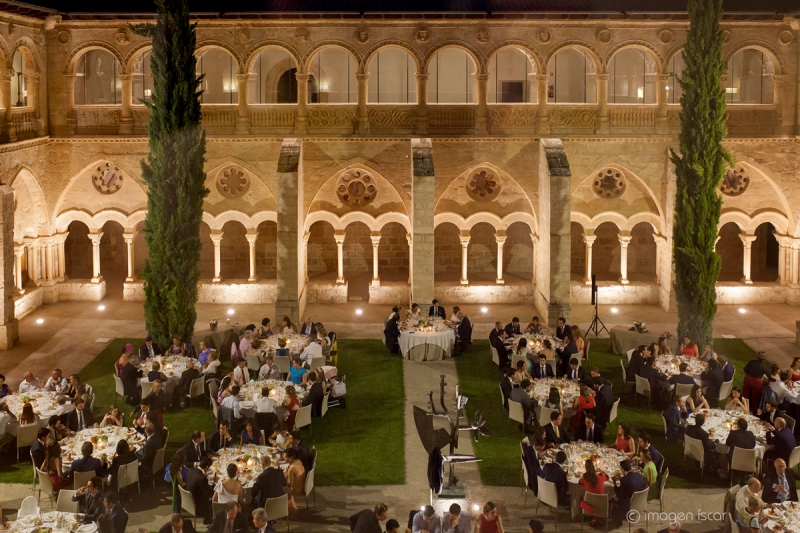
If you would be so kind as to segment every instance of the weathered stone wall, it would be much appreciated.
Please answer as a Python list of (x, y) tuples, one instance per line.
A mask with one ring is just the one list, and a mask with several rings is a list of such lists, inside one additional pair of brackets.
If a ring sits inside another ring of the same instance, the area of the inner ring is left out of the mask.
[(263, 222), (258, 227), (258, 237), (256, 243), (256, 271), (259, 279), (275, 279), (277, 275), (277, 224), (273, 222)]
[(369, 228), (364, 223), (354, 223), (347, 226), (345, 233), (344, 247), (343, 251), (344, 273), (346, 277), (355, 276), (359, 274), (371, 273), (373, 266), (372, 247)]
[[(112, 221), (105, 223), (102, 229), (103, 233), (100, 244), (101, 275), (118, 277), (127, 275), (127, 252), (126, 245), (123, 235), (123, 228), (119, 223)], [(91, 254), (89, 263), (91, 267)]]
[(88, 279), (92, 277), (92, 243), (88, 236), (89, 230), (85, 224), (76, 221), (69, 225), (69, 235), (66, 240), (65, 245), (65, 264), (66, 276), (71, 279)]
[(449, 281), (460, 279), (462, 253), (462, 247), (459, 238), (459, 230), (454, 224), (444, 223), (436, 227), (434, 233), (435, 277), (436, 281)]
[(407, 233), (404, 227), (397, 223), (391, 223), (384, 226), (381, 230), (381, 237), (378, 250), (379, 264), (379, 272), (382, 277), (387, 273), (392, 277), (404, 274), (407, 276), (409, 271), (409, 246), (407, 238)]
[(223, 237), (220, 250), (221, 268), (220, 272), (222, 279), (229, 280), (246, 280), (249, 276), (249, 244), (246, 237), (246, 229), (239, 221), (229, 221), (223, 227)]
[(337, 246), (334, 239), (334, 230), (332, 226), (325, 222), (319, 222), (312, 225), (310, 229), (310, 234), (307, 247), (307, 265), (309, 277), (312, 277), (327, 273), (337, 273)]

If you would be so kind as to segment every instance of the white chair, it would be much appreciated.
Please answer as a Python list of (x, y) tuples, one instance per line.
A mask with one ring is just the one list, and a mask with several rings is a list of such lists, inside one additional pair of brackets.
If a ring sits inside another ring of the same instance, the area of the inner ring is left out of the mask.
[(192, 380), (189, 391), (189, 397), (190, 401), (195, 398), (201, 396), (205, 395), (204, 382), (204, 377), (200, 377)]
[[(649, 491), (649, 487), (641, 491), (636, 492), (631, 496), (630, 505), (630, 511), (638, 511), (640, 517), (644, 515), (646, 522), (647, 527), (647, 499)], [(629, 533), (631, 529), (631, 524), (629, 521)]]
[(558, 494), (554, 482), (549, 482), (540, 477), (537, 481), (538, 485), (538, 497), (536, 511), (536, 515), (538, 516), (539, 503), (542, 503), (554, 509), (555, 513), (555, 531), (557, 531), (558, 519)]
[[(153, 474), (156, 474), (164, 468), (165, 454), (167, 443), (165, 442), (162, 448), (158, 449), (154, 457), (152, 469)], [(153, 477), (154, 487), (155, 489), (155, 475)]]
[(254, 371), (257, 375), (261, 367), (261, 361), (258, 354), (247, 354), (247, 360), (246, 368), (250, 371)]
[[(311, 405), (306, 405), (308, 406), (298, 408), (295, 420), (295, 429), (299, 429), (306, 426), (311, 427)], [(313, 435), (313, 428), (312, 433)]]
[(517, 363), (520, 361), (526, 362), (527, 358), (526, 356), (522, 355), (512, 354), (511, 361), (511, 366), (514, 370), (515, 369), (517, 368)]
[(733, 384), (733, 380), (727, 381), (722, 383), (719, 394), (718, 401), (725, 401), (731, 393)]
[(218, 414), (219, 405), (217, 403), (215, 396), (211, 396), (210, 398), (210, 402), (213, 414), (215, 420), (218, 420), (219, 415)]
[(694, 384), (684, 384), (680, 383), (675, 385), (675, 394), (682, 397), (690, 395), (692, 391), (695, 386)]
[(38, 500), (40, 503), (42, 492), (44, 492), (50, 499), (52, 505), (55, 505), (54, 494), (54, 490), (51, 479), (47, 473), (37, 468), (36, 471), (39, 481), (39, 495)]
[(275, 356), (274, 360), (280, 370), (281, 373), (285, 375), (289, 373), (291, 365), (291, 357), (285, 356)]
[(136, 461), (126, 464), (120, 466), (118, 472), (118, 489), (120, 490), (135, 483), (140, 494), (141, 491), (139, 481), (138, 461)]
[(586, 509), (582, 509), (581, 524), (581, 532), (583, 528), (583, 516), (588, 515), (594, 517), (605, 519), (605, 528), (608, 532), (609, 504), (609, 498), (607, 494), (598, 494), (587, 492), (584, 495), (583, 500), (594, 509), (592, 513), (587, 512)]
[(796, 420), (790, 416), (784, 414), (783, 417), (786, 422), (786, 426), (793, 434), (796, 423)]
[(75, 489), (87, 486), (88, 482), (96, 475), (95, 471), (90, 471), (86, 472), (73, 472), (73, 485)]
[(552, 412), (556, 412), (559, 410), (544, 407), (544, 405), (540, 405), (535, 408), (539, 411), (537, 415), (537, 419), (540, 426), (546, 425), (551, 421), (550, 417)]
[(628, 383), (628, 381), (626, 367), (622, 359), (620, 359), (620, 363), (622, 371), (623, 383)]
[(635, 350), (636, 349), (631, 349), (627, 351), (627, 358), (629, 363), (630, 363), (632, 356), (632, 355)]
[(267, 515), (268, 521), (275, 521), (281, 518), (286, 518), (287, 526), (287, 533), (289, 530), (289, 521), (288, 498), (288, 494), (275, 498), (267, 498), (264, 509), (265, 508)]
[(40, 510), (36, 498), (32, 496), (27, 496), (23, 500), (17, 515), (17, 518), (20, 518), (39, 514)]
[(329, 391), (324, 394), (322, 405), (321, 408), (321, 417), (325, 416), (328, 410), (330, 391)]
[(124, 386), (121, 379), (116, 372), (116, 364), (115, 367), (115, 372), (113, 376), (115, 384), (115, 401), (116, 403), (116, 396), (121, 396), (124, 400), (125, 396)]
[(495, 347), (491, 346), (490, 347), (492, 362), (495, 364), (499, 367), (500, 364), (499, 355)]
[(17, 430), (17, 441), (16, 445), (17, 449), (17, 462), (19, 462), (19, 452), (20, 448), (31, 447), (36, 441), (39, 428), (38, 424), (30, 424), (19, 426)]
[(754, 449), (743, 449), (738, 447), (734, 447), (730, 467), (730, 483), (732, 487), (733, 473), (735, 471), (739, 471), (757, 474), (758, 470), (756, 450)]
[(636, 386), (636, 394), (646, 396), (648, 400), (648, 409), (650, 406), (651, 392), (650, 383), (647, 379), (637, 375), (635, 376)]
[(800, 463), (800, 446), (796, 446), (792, 451), (788, 462), (788, 468), (792, 469)]
[(700, 462), (701, 478), (704, 476), (704, 468), (705, 452), (702, 441), (691, 437), (687, 435), (684, 435), (684, 461), (687, 455), (688, 456)]
[(669, 476), (669, 470), (670, 469), (666, 468), (661, 476), (659, 480), (658, 498), (660, 508), (660, 512), (663, 512), (664, 506), (665, 488), (667, 480)]
[(314, 488), (314, 478), (315, 468), (311, 468), (306, 474), (306, 479), (304, 489), (304, 494), (306, 498), (307, 510), (309, 506), (308, 503), (308, 497), (310, 493), (313, 498), (315, 506), (316, 508), (316, 502)]
[[(737, 484), (725, 492), (723, 504), (723, 516), (729, 515), (735, 515), (735, 502), (737, 494), (741, 487)], [(730, 525), (726, 519), (723, 525), (723, 533), (731, 533)]]
[(507, 400), (504, 392), (503, 391), (502, 386), (499, 386), (501, 393), (501, 404), (505, 410), (506, 407), (506, 402)]
[(734, 518), (733, 520), (733, 515), (729, 513), (727, 516), (726, 520), (729, 526), (731, 533), (740, 533), (739, 526), (736, 520)]
[(62, 489), (59, 493), (57, 503), (56, 511), (60, 512), (77, 513), (81, 512), (80, 511), (79, 501), (72, 501), (72, 498), (78, 491)]
[(621, 398), (618, 398), (612, 405), (612, 407), (610, 411), (609, 422), (609, 423), (614, 421), (617, 417), (618, 412), (618, 408), (620, 403)]
[(147, 397), (150, 393), (152, 389), (153, 383), (146, 379), (142, 379), (140, 382), (141, 392), (141, 397), (143, 398)]
[(525, 421), (524, 411), (521, 404), (510, 399), (508, 400), (509, 408), (509, 420), (513, 420), (516, 421), (524, 426)]
[(212, 511), (213, 515), (211, 516), (216, 516), (216, 515), (218, 511), (226, 509), (227, 505), (227, 503), (219, 502), (213, 502), (212, 500)]
[(311, 371), (313, 371), (317, 368), (324, 366), (325, 366), (326, 362), (324, 356), (321, 356), (317, 357), (313, 357), (309, 365)]
[(180, 492), (181, 500), (181, 509), (186, 512), (190, 514), (193, 519), (194, 524), (196, 527), (197, 514), (195, 501), (191, 493), (186, 490), (178, 485), (178, 488)]

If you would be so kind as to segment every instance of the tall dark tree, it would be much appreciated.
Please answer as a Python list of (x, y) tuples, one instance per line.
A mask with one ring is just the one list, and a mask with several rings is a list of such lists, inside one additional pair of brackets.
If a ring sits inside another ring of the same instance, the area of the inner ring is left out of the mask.
[(156, 0), (157, 23), (132, 26), (134, 33), (152, 38), (151, 68), (154, 86), (151, 103), (145, 103), (150, 111), (148, 126), (149, 156), (141, 162), (143, 178), (148, 187), (148, 210), (144, 228), (146, 241), (149, 247), (149, 257), (143, 267), (146, 325), (148, 330), (159, 342), (166, 343), (172, 334), (188, 340), (192, 335), (196, 318), (197, 285), (200, 277), (199, 263), (201, 246), (200, 229), (204, 198), (210, 192), (204, 187), (205, 134), (201, 126), (200, 81), (196, 73), (196, 59), (194, 55), (196, 44), (195, 24), (189, 24), (188, 0)]
[(699, 345), (712, 342), (713, 321), (717, 310), (715, 289), (720, 270), (720, 255), (714, 250), (722, 204), (718, 189), (727, 166), (732, 164), (730, 153), (720, 145), (727, 133), (726, 124), (727, 116), (725, 94), (721, 79), (727, 67), (721, 53), (724, 37), (720, 24), (723, 0), (688, 0), (690, 25), (683, 53), (685, 66), (679, 81), (683, 90), (680, 115), (681, 129), (679, 140), (680, 154), (670, 151), (677, 179), (674, 228), (673, 233), (674, 244), (675, 288), (679, 316), (678, 337), (688, 336)]

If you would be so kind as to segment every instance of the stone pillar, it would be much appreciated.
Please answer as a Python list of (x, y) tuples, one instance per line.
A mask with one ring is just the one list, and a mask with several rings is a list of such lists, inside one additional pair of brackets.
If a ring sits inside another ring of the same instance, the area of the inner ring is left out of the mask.
[(249, 275), (248, 282), (257, 282), (256, 269), (256, 244), (258, 235), (257, 233), (257, 229), (247, 231), (246, 237), (249, 245)]
[(305, 272), (303, 276), (303, 280), (306, 281), (308, 280), (307, 271), (308, 244), (310, 236), (310, 232), (306, 231), (303, 235), (303, 241), (300, 260), (301, 262), (303, 271)]
[(412, 164), (411, 168), (412, 178), (412, 214), (411, 218), (413, 235), (412, 240), (412, 269), (411, 300), (419, 302), (428, 302), (434, 298), (434, 211), (435, 185), (432, 144), (430, 138), (411, 139)]
[(344, 284), (345, 282), (343, 271), (343, 246), (345, 238), (345, 232), (342, 230), (336, 230), (334, 233), (334, 237), (337, 247), (337, 273), (336, 284)]
[[(302, 243), (304, 229), (303, 208), (303, 177), (301, 168), (302, 148), (302, 141), (298, 139), (288, 138), (283, 140), (277, 168), (277, 289), (276, 316), (288, 316), (295, 322), (299, 321), (304, 311), (305, 301), (304, 293), (305, 287), (306, 268)], [(298, 76), (298, 89), (302, 84), (305, 88), (308, 75)]]
[(119, 129), (119, 134), (124, 135), (129, 135), (133, 133), (133, 117), (131, 108), (132, 102), (132, 86), (133, 74), (122, 74), (119, 76), (122, 86), (121, 115)]
[(372, 244), (373, 270), (373, 276), (372, 280), (371, 285), (376, 287), (380, 286), (379, 267), (379, 244), (381, 239), (381, 235), (380, 231), (373, 231), (370, 236)]
[(223, 232), (220, 230), (211, 230), (210, 237), (214, 246), (214, 276), (212, 280), (213, 283), (219, 283), (221, 280), (221, 243), (223, 236)]
[(607, 133), (610, 131), (608, 114), (608, 90), (609, 74), (606, 73), (602, 74), (596, 74), (597, 92), (597, 133)]
[(53, 241), (49, 239), (45, 243), (45, 255), (46, 277), (47, 281), (53, 281), (56, 277), (54, 266)]
[(507, 237), (505, 230), (496, 230), (495, 234), (495, 238), (497, 245), (497, 275), (496, 284), (501, 285), (505, 283), (503, 277), (503, 247)]
[(800, 281), (800, 243), (796, 242), (792, 245), (792, 257), (791, 266), (790, 281), (792, 285), (797, 285)]
[(237, 74), (238, 90), (238, 113), (236, 131), (237, 134), (250, 134), (250, 122), (248, 102), (249, 74)]
[[(413, 251), (412, 238), (412, 234), (407, 233), (406, 237), (409, 249), (409, 269), (408, 284), (411, 285), (413, 277)], [(410, 301), (409, 304), (410, 307)]]
[(629, 284), (628, 275), (628, 247), (632, 239), (631, 235), (627, 232), (621, 232), (618, 234), (618, 238), (620, 245), (620, 278), (619, 280), (621, 284), (625, 285)]
[(471, 238), (470, 231), (461, 231), (459, 236), (461, 244), (462, 250), (461, 278), (460, 281), (461, 285), (469, 285), (468, 276), (468, 246)]
[(75, 83), (77, 78), (77, 74), (68, 74), (64, 76), (67, 89), (67, 126), (71, 135), (75, 135), (77, 128), (77, 115), (75, 105)]
[(752, 259), (752, 243), (756, 240), (756, 236), (743, 233), (739, 235), (744, 247), (743, 262), (743, 273), (745, 277), (741, 280), (743, 284), (752, 285), (751, 273)]
[(24, 76), (27, 89), (27, 106), (33, 108), (34, 112), (34, 118), (39, 120), (41, 113), (39, 107), (39, 88), (40, 76), (37, 74), (25, 74)]
[(583, 236), (583, 241), (585, 244), (585, 258), (586, 262), (585, 269), (586, 274), (583, 282), (587, 285), (591, 285), (592, 271), (592, 246), (596, 239), (596, 236), (586, 230)]
[(100, 264), (100, 245), (103, 232), (101, 231), (94, 233), (89, 233), (88, 237), (90, 238), (93, 246), (93, 268), (92, 270), (93, 274), (91, 280), (92, 283), (100, 283), (102, 280)]
[(478, 74), (476, 75), (478, 90), (478, 104), (476, 112), (476, 118), (475, 133), (479, 135), (484, 135), (488, 132), (487, 128), (488, 108), (487, 103), (488, 93), (487, 95), (488, 74)]
[(549, 113), (547, 104), (548, 96), (548, 74), (536, 74), (537, 84), (537, 133), (543, 134), (550, 133), (549, 118)]
[(2, 274), (2, 300), (0, 300), (0, 350), (9, 350), (19, 339), (18, 321), (15, 317), (15, 306), (13, 298), (16, 287), (14, 282), (15, 262), (15, 248), (13, 239), (14, 229), (14, 191), (9, 185), (0, 185), (0, 241), (0, 270)]
[(25, 245), (15, 245), (14, 249), (15, 263), (15, 271), (14, 269), (16, 293), (21, 294), (25, 293), (24, 292), (23, 283), (23, 278), (22, 259), (24, 255), (25, 251)]
[(2, 133), (2, 137), (5, 142), (12, 142), (16, 141), (16, 136), (13, 121), (11, 91), (11, 79), (16, 73), (10, 69), (0, 70), (0, 90), (2, 93), (2, 105), (4, 108), (4, 115)]
[[(550, 258), (548, 267), (549, 283), (540, 280), (536, 290), (545, 300), (539, 304), (547, 306), (548, 325), (554, 329), (557, 324), (557, 318), (562, 315), (569, 323), (571, 316), (570, 285), (571, 241), (570, 213), (571, 209), (570, 190), (571, 172), (561, 139), (542, 139), (540, 157), (540, 193), (544, 193), (540, 199), (540, 209), (545, 217), (549, 214), (549, 231), (549, 254)], [(542, 244), (547, 251), (547, 241)]]
[(669, 251), (667, 247), (667, 238), (654, 232), (653, 237), (656, 244), (656, 284), (660, 284), (661, 280), (661, 276), (662, 266), (665, 260), (669, 261)]
[(667, 85), (669, 78), (669, 74), (658, 74), (657, 77), (657, 93), (656, 91), (657, 101), (656, 132), (660, 134), (664, 134), (669, 133), (668, 118)]
[(779, 277), (778, 282), (782, 285), (787, 285), (787, 263), (791, 265), (791, 258), (787, 256), (790, 251), (789, 238), (786, 236), (776, 236), (779, 243), (779, 265), (778, 269)]
[(127, 258), (127, 277), (125, 281), (129, 283), (135, 281), (134, 277), (135, 275), (134, 256), (134, 244), (136, 235), (135, 231), (130, 233), (124, 233), (123, 236), (126, 244)]
[(777, 130), (773, 133), (778, 134), (783, 132), (783, 109), (782, 102), (783, 90), (785, 75), (781, 74), (772, 74), (773, 82), (773, 92), (774, 90), (773, 103), (776, 113), (775, 118), (775, 122)]
[(28, 277), (33, 283), (38, 285), (39, 278), (38, 269), (39, 255), (37, 242), (34, 238), (26, 237), (24, 240), (25, 246), (25, 250), (27, 253), (27, 267)]
[(303, 135), (308, 133), (308, 86), (309, 74), (296, 73), (298, 102), (297, 105), (295, 121), (295, 135)]
[(539, 239), (537, 234), (531, 232), (532, 252), (532, 271), (531, 284), (536, 284), (536, 251), (538, 244)]
[(47, 242), (41, 239), (37, 245), (37, 251), (39, 256), (40, 274), (40, 279), (43, 281), (48, 281), (49, 279), (47, 275), (47, 259), (46, 254)]
[(58, 244), (58, 276), (57, 280), (61, 282), (65, 281), (66, 277), (65, 272), (65, 242), (67, 238), (69, 233), (67, 232), (58, 235), (59, 239)]
[(427, 135), (429, 132), (428, 107), (427, 94), (427, 87), (429, 75), (427, 73), (423, 74), (416, 74), (417, 86), (417, 97), (418, 103), (416, 121), (416, 135)]
[(356, 73), (357, 83), (357, 99), (356, 122), (356, 133), (360, 135), (368, 135), (370, 126), (367, 106), (368, 86), (369, 73)]

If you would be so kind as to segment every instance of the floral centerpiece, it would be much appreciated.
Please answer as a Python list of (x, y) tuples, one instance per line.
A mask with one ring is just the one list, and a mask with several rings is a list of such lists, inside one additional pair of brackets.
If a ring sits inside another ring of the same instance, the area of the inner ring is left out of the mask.
[(211, 331), (216, 331), (217, 329), (218, 323), (218, 319), (216, 318), (209, 320), (209, 326)]
[(672, 336), (672, 333), (668, 331), (664, 331), (660, 336), (664, 337), (666, 339), (673, 339), (675, 338), (673, 334)]
[(646, 325), (647, 324), (642, 321), (634, 321), (633, 323), (633, 327), (632, 329), (641, 334), (642, 333), (647, 333), (648, 330)]

